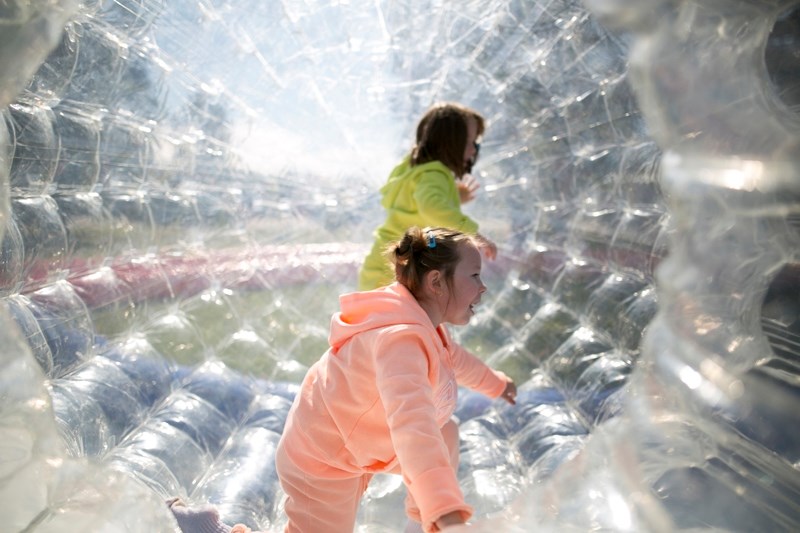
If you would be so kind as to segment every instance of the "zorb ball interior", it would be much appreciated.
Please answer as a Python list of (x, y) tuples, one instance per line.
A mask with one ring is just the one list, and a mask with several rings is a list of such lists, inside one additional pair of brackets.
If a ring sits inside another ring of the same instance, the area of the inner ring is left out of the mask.
[[(792, 531), (800, 528), (800, 258), (800, 30), (800, 4), (795, 0), (764, 2), (541, 0), (287, 2), (283, 1), (6, 1), (0, 9), (0, 443), (0, 514), (7, 531), (177, 531), (164, 500), (178, 496), (193, 505), (215, 505), (224, 522), (277, 533), (286, 523), (273, 457), (291, 402), (306, 371), (326, 350), (329, 321), (341, 293), (355, 290), (357, 271), (383, 218), (378, 189), (411, 146), (418, 117), (435, 101), (457, 101), (479, 110), (489, 123), (474, 172), (481, 184), (477, 199), (463, 208), (500, 247), (497, 260), (483, 262), (488, 292), (471, 324), (451, 331), (466, 348), (514, 378), (520, 390), (516, 407), (462, 390), (456, 414), (461, 434), (459, 482), (475, 514), (468, 529), (476, 532), (579, 531)], [(404, 487), (398, 476), (378, 475), (362, 498), (356, 529), (361, 533), (402, 532)]]

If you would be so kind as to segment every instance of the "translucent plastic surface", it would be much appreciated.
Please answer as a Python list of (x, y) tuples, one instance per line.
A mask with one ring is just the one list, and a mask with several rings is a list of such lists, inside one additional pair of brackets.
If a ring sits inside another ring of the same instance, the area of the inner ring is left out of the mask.
[[(516, 379), (521, 394), (513, 407), (462, 390), (457, 411), (462, 441), (458, 479), (475, 513), (471, 531), (797, 531), (800, 527), (800, 5), (796, 0), (753, 2), (726, 0), (237, 1), (131, 0), (7, 2), (0, 6), (0, 182), (0, 516), (7, 531), (173, 531), (176, 527), (163, 501), (170, 496), (218, 507), (223, 520), (274, 533), (283, 529), (282, 494), (275, 472), (274, 452), (299, 381), (327, 346), (328, 323), (340, 293), (355, 290), (357, 269), (383, 216), (377, 190), (411, 144), (417, 119), (433, 101), (456, 100), (480, 110), (489, 121), (475, 173), (482, 185), (478, 199), (464, 207), (499, 246), (499, 257), (483, 269), (490, 290), (472, 324), (452, 332), (470, 350)], [(357, 530), (366, 533), (403, 531), (402, 481), (389, 475), (376, 477), (361, 502)]]

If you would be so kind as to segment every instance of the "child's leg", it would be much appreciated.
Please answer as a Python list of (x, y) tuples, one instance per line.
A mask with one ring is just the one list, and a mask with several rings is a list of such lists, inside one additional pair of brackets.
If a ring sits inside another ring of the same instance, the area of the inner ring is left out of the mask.
[[(458, 471), (460, 446), (460, 442), (458, 426), (455, 421), (451, 419), (441, 429), (443, 438), (450, 453), (450, 462), (456, 472)], [(405, 501), (406, 512), (410, 519), (418, 523), (421, 519), (419, 509), (410, 493), (407, 493)], [(406, 531), (414, 531), (414, 529), (408, 529), (412, 525), (408, 525)]]
[(311, 477), (298, 469), (286, 457), (279, 453), (276, 457), (281, 486), (286, 494), (285, 511), (288, 518), (285, 533), (313, 533), (317, 532), (344, 533), (353, 533), (360, 501), (372, 475), (341, 479), (325, 479)]

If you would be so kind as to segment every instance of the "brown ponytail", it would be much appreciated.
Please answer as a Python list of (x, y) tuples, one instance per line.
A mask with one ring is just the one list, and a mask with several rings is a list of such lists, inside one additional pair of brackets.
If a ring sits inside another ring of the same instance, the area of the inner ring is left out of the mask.
[(429, 272), (435, 270), (442, 271), (447, 284), (451, 285), (456, 266), (460, 259), (458, 245), (465, 242), (479, 244), (481, 238), (455, 230), (439, 227), (432, 227), (420, 228), (415, 226), (408, 229), (400, 240), (390, 245), (388, 249), (388, 256), (394, 265), (396, 280), (402, 284), (418, 299), (422, 296), (421, 291), (425, 275)]

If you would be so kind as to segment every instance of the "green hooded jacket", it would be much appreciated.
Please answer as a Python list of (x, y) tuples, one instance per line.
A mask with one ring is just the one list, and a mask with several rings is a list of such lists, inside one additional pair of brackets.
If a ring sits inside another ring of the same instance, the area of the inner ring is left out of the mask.
[(408, 155), (391, 173), (386, 184), (380, 190), (382, 197), (381, 202), (386, 211), (386, 221), (374, 232), (375, 240), (373, 246), (364, 263), (359, 274), (359, 290), (369, 290), (387, 285), (395, 280), (391, 264), (384, 254), (387, 245), (398, 240), (410, 226), (441, 226), (473, 234), (478, 232), (478, 224), (473, 220), (461, 212), (461, 204), (457, 186), (453, 172), (438, 160), (414, 166), (410, 166), (410, 159)]

